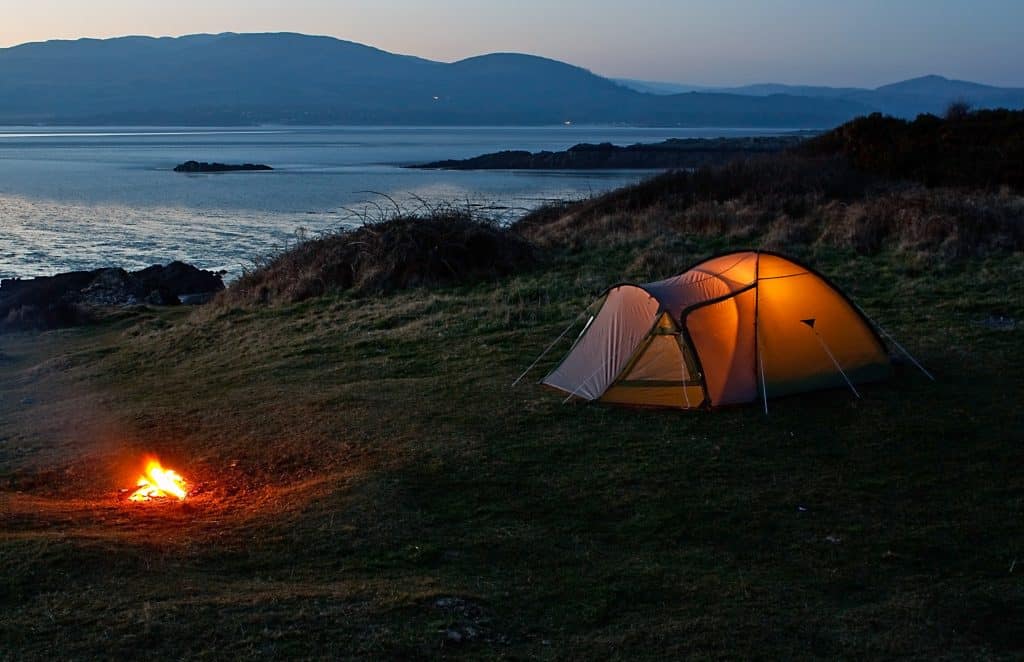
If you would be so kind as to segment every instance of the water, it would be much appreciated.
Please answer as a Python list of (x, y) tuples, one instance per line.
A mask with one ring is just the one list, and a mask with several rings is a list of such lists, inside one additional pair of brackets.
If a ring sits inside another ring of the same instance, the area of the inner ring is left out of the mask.
[[(233, 129), (76, 127), (72, 128), (0, 127), (0, 277), (24, 277), (105, 266), (138, 268), (179, 258), (201, 267), (238, 273), (255, 258), (280, 249), (301, 234), (313, 234), (352, 225), (361, 212), (392, 204), (381, 193), (407, 208), (444, 201), (485, 208), (508, 220), (545, 201), (588, 196), (640, 180), (650, 172), (532, 172), (500, 171), (460, 172), (408, 170), (399, 166), (450, 158), (462, 158), (505, 149), (560, 150), (580, 142), (654, 142), (673, 137), (737, 136), (770, 133), (739, 129), (640, 129), (607, 127), (483, 128), (340, 127)], [(174, 174), (173, 166), (190, 159), (231, 163), (253, 162), (273, 165), (273, 173)]]

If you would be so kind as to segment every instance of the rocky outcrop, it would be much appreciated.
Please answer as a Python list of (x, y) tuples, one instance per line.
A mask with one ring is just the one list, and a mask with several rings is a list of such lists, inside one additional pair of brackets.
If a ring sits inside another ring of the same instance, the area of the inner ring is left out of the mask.
[(686, 169), (717, 165), (739, 158), (782, 151), (797, 146), (805, 139), (802, 135), (758, 137), (698, 139), (671, 139), (658, 143), (642, 143), (626, 146), (617, 146), (610, 143), (592, 144), (582, 143), (561, 152), (544, 151), (533, 153), (525, 151), (503, 151), (461, 160), (447, 160), (412, 166), (410, 168), (466, 170), (507, 169), (540, 170), (556, 169), (565, 170), (608, 169)]
[(222, 274), (200, 269), (176, 260), (165, 266), (155, 265), (132, 273), (118, 267), (65, 273), (53, 276), (28, 279), (8, 279), (0, 281), (0, 330), (70, 326), (89, 321), (97, 309), (141, 304), (160, 305), (178, 305), (182, 303), (202, 303), (224, 288)]
[(175, 167), (173, 171), (184, 173), (214, 173), (244, 171), (270, 171), (274, 169), (268, 165), (247, 163), (243, 164), (230, 164), (201, 162), (190, 160)]

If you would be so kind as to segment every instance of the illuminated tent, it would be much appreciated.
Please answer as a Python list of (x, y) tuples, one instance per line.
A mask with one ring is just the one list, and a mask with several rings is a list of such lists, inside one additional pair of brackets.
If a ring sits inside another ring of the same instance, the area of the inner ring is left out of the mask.
[(834, 387), (849, 387), (856, 393), (854, 384), (883, 379), (891, 373), (888, 352), (867, 317), (838, 289), (819, 273), (787, 257), (764, 251), (743, 251), (712, 257), (678, 276), (645, 285), (622, 284), (611, 287), (596, 303), (601, 305), (562, 362), (541, 383), (566, 393), (568, 398), (630, 405), (684, 408), (713, 407), (764, 400), (782, 395)]

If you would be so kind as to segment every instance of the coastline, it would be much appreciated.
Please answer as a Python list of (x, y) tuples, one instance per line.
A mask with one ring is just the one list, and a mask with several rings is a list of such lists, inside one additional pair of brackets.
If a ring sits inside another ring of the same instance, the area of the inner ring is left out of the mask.
[(565, 150), (531, 152), (523, 150), (505, 150), (463, 159), (449, 159), (408, 166), (412, 169), (463, 170), (647, 170), (681, 169), (720, 165), (733, 160), (778, 153), (795, 148), (814, 133), (802, 132), (796, 135), (671, 139), (656, 143), (636, 143), (627, 145), (579, 143)]

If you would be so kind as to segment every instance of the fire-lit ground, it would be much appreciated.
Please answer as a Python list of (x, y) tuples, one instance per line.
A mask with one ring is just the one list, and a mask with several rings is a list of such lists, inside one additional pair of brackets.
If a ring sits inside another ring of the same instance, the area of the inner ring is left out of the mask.
[[(825, 256), (822, 266), (905, 341), (939, 377), (934, 384), (903, 368), (890, 383), (866, 387), (860, 402), (842, 391), (774, 401), (768, 419), (755, 407), (694, 414), (573, 406), (530, 386), (512, 390), (507, 385), (591, 298), (590, 286), (626, 272), (634, 256), (628, 253), (579, 274), (578, 284), (561, 291), (534, 274), (466, 290), (401, 294), (379, 300), (332, 298), (269, 311), (142, 312), (78, 330), (0, 337), (0, 657), (19, 659), (154, 657), (415, 657), (462, 653), (469, 657), (673, 658), (696, 654), (714, 657), (1015, 657), (1023, 653), (1024, 632), (1021, 407), (1024, 385), (1023, 327), (985, 322), (992, 316), (1024, 320), (1022, 296), (1006, 292), (1007, 272), (1024, 279), (1022, 258), (973, 263), (942, 275), (909, 273), (886, 261)], [(129, 501), (148, 453), (180, 473), (190, 485), (186, 500)]]
[[(173, 419), (163, 424), (141, 423), (154, 432), (142, 435), (129, 424), (118, 430), (117, 418), (124, 405), (109, 387), (98, 380), (87, 357), (107, 355), (107, 343), (120, 341), (117, 331), (111, 334), (72, 333), (58, 337), (34, 336), (5, 336), (5, 360), (0, 366), (4, 378), (1, 456), (4, 480), (0, 494), (4, 527), (2, 535), (17, 540), (41, 538), (107, 540), (120, 544), (158, 544), (167, 551), (202, 544), (212, 539), (226, 541), (250, 526), (301, 508), (330, 492), (325, 486), (345, 486), (359, 476), (367, 464), (366, 454), (351, 447), (345, 462), (324, 464), (333, 453), (325, 450), (319, 463), (299, 464), (297, 458), (275, 457), (270, 465), (241, 450), (238, 457), (226, 457), (211, 449), (216, 443), (187, 438)], [(160, 495), (157, 483), (169, 480), (180, 493)], [(170, 460), (164, 468), (151, 449), (159, 449)], [(63, 351), (69, 354), (35, 364), (31, 361)], [(334, 452), (348, 446), (340, 442)]]

